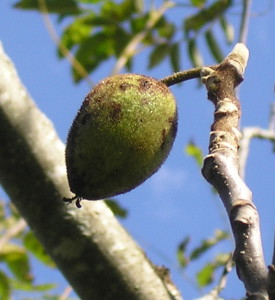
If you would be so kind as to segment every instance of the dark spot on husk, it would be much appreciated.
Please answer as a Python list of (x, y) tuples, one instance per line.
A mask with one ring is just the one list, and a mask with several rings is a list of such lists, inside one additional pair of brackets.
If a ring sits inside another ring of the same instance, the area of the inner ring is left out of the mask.
[(148, 90), (151, 87), (152, 83), (146, 78), (140, 77), (142, 78), (138, 79), (139, 83), (139, 89), (142, 91)]
[(112, 120), (113, 121), (119, 121), (119, 120), (121, 117), (122, 110), (121, 108), (121, 104), (115, 102), (111, 102), (110, 105), (110, 109), (109, 116)]
[(127, 83), (124, 82), (119, 85), (120, 90), (124, 91), (131, 86)]
[(165, 143), (167, 134), (166, 136), (166, 131), (167, 130), (163, 129), (161, 135), (162, 133), (161, 140), (162, 142), (161, 147), (163, 150)]
[(141, 100), (141, 104), (145, 105), (149, 104), (150, 100), (147, 98), (142, 98)]

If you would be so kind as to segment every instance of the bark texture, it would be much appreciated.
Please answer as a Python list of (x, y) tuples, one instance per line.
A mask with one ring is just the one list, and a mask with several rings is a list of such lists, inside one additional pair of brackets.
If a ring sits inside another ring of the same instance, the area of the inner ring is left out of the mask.
[(52, 124), (35, 105), (20, 81), (13, 65), (0, 45), (0, 173), (0, 182), (20, 212), (36, 235), (81, 299), (85, 300), (120, 299), (142, 300), (181, 299), (177, 291), (170, 283), (166, 285), (163, 280), (159, 277), (143, 252), (120, 225), (103, 201), (92, 202), (83, 200), (83, 206), (80, 210), (73, 205), (65, 205), (62, 200), (64, 196), (71, 197), (67, 181), (64, 154), (64, 146), (58, 137)]
[(243, 79), (243, 74), (248, 58), (248, 49), (242, 44), (237, 44), (233, 50), (223, 62), (214, 69), (206, 68), (202, 69), (202, 82), (206, 85), (209, 100), (215, 105), (214, 121), (211, 127), (209, 153), (205, 158), (202, 172), (207, 181), (211, 183), (217, 190), (223, 202), (229, 217), (236, 244), (234, 255), (238, 275), (245, 285), (248, 299), (268, 299), (267, 292), (267, 269), (264, 261), (259, 224), (259, 218), (257, 210), (252, 200), (252, 193), (239, 175), (239, 162), (238, 151), (241, 134), (239, 130), (239, 122), (241, 111), (239, 100), (235, 97), (235, 89)]

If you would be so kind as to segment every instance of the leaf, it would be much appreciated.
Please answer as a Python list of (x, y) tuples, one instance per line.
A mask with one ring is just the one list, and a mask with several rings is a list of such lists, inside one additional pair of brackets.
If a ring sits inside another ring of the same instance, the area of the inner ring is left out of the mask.
[(50, 267), (55, 267), (55, 265), (51, 258), (47, 254), (41, 244), (35, 236), (30, 230), (24, 237), (23, 240), (23, 245), (39, 260), (46, 265)]
[(166, 43), (165, 43), (158, 45), (155, 47), (154, 48), (150, 55), (149, 59), (149, 63), (148, 68), (151, 69), (161, 63), (169, 53), (170, 47), (170, 45)]
[[(77, 14), (81, 11), (80, 10), (78, 6), (77, 1), (73, 0), (45, 0), (46, 5), (49, 13), (66, 14)], [(14, 4), (15, 9), (16, 8), (28, 10), (40, 10), (39, 3), (37, 0), (21, 0)]]
[(24, 282), (16, 280), (11, 280), (12, 286), (14, 289), (23, 291), (28, 292), (46, 292), (55, 288), (56, 288), (56, 284), (45, 284), (35, 285), (31, 283), (33, 282)]
[(220, 17), (232, 4), (232, 0), (218, 0), (212, 4), (208, 7), (200, 10), (197, 14), (191, 16), (185, 19), (184, 24), (184, 30), (187, 36), (190, 31), (199, 31), (202, 27), (216, 19)]
[[(114, 48), (114, 40), (112, 36), (106, 31), (101, 31), (92, 36), (82, 43), (80, 45), (75, 54), (75, 57), (79, 62), (86, 70), (89, 73), (96, 69), (102, 62), (106, 60), (113, 55), (115, 51)], [(73, 77), (76, 83), (83, 79), (80, 74), (73, 70)]]
[[(92, 29), (92, 27), (89, 23), (90, 16), (86, 16), (85, 18), (77, 18), (69, 25), (64, 29), (61, 38), (61, 42), (67, 49), (71, 49), (74, 46), (82, 43), (88, 38), (91, 33)], [(59, 57), (63, 57), (63, 55), (60, 51), (58, 52), (59, 56)]]
[(205, 32), (205, 36), (207, 44), (211, 53), (214, 58), (218, 63), (222, 61), (224, 56), (223, 56), (222, 52), (214, 35), (211, 29), (209, 29)]
[(199, 167), (201, 167), (203, 163), (203, 156), (202, 151), (199, 147), (194, 144), (194, 142), (190, 141), (188, 145), (185, 148), (185, 153), (193, 157), (197, 163)]
[(196, 43), (196, 40), (192, 38), (188, 40), (188, 50), (189, 56), (193, 66), (195, 67), (199, 67), (204, 65), (202, 57)]
[(113, 36), (114, 44), (114, 49), (116, 57), (119, 57), (124, 50), (129, 41), (130, 41), (131, 37), (127, 31), (122, 28), (124, 27), (117, 26), (111, 30), (113, 31), (109, 34)]
[(199, 8), (204, 6), (206, 1), (207, 0), (190, 0), (191, 4), (194, 6), (199, 7)]
[(206, 264), (196, 275), (197, 282), (199, 286), (199, 287), (203, 287), (212, 283), (213, 282), (214, 274), (217, 269), (221, 267), (223, 267), (227, 264), (229, 259), (231, 259), (231, 255), (228, 253), (222, 253), (224, 254), (219, 254), (215, 257), (214, 261)]
[[(136, 34), (144, 30), (144, 24), (146, 24), (150, 16), (149, 13), (146, 13), (140, 16), (139, 14), (136, 18), (130, 19), (130, 24), (131, 30), (133, 34)], [(146, 36), (142, 41), (144, 45), (152, 45), (154, 42), (152, 32), (151, 32), (146, 35)]]
[(173, 72), (178, 72), (180, 69), (180, 47), (179, 43), (175, 43), (171, 45), (169, 53), (171, 65), (173, 70)]
[(222, 15), (219, 20), (220, 20), (220, 22), (221, 28), (222, 28), (226, 38), (226, 40), (228, 44), (232, 44), (232, 43), (234, 39), (234, 27), (229, 23), (227, 21), (225, 17), (225, 16)]
[(120, 206), (117, 202), (118, 201), (116, 201), (112, 199), (106, 199), (105, 202), (110, 209), (111, 209), (114, 214), (115, 215), (119, 217), (123, 218), (127, 217), (128, 211)]
[(32, 280), (32, 275), (31, 277), (30, 269), (29, 260), (25, 250), (21, 247), (17, 245), (13, 244), (5, 244), (2, 249), (1, 252), (0, 256), (0, 260), (6, 263), (10, 270), (16, 278), (22, 281), (26, 281), (27, 282)]
[(0, 271), (0, 299), (4, 300), (8, 300), (10, 299), (11, 289), (9, 278), (6, 275), (6, 274)]
[(179, 245), (177, 249), (177, 259), (181, 267), (185, 268), (189, 262), (189, 258), (187, 257), (185, 253), (186, 253), (186, 249), (190, 241), (190, 237), (186, 237)]
[(175, 25), (172, 23), (168, 22), (164, 16), (163, 15), (157, 23), (156, 22), (155, 28), (156, 28), (158, 33), (161, 38), (170, 39), (174, 36), (176, 29), (175, 30)]
[(213, 263), (209, 263), (200, 271), (196, 274), (196, 279), (199, 286), (199, 287), (203, 287), (212, 283), (213, 281), (213, 276), (215, 269), (215, 267), (211, 264)]
[(190, 259), (193, 260), (197, 259), (203, 254), (218, 243), (219, 242), (223, 240), (228, 239), (229, 236), (227, 232), (221, 230), (217, 230), (214, 235), (214, 237), (208, 239), (202, 240), (201, 245), (197, 247), (192, 251), (190, 255)]
[(111, 20), (115, 23), (118, 23), (126, 20), (130, 18), (131, 15), (137, 12), (138, 12), (139, 7), (135, 5), (135, 1), (131, 0), (125, 0), (120, 3), (116, 3), (115, 1), (109, 0), (105, 0), (101, 8), (100, 15), (104, 18)]

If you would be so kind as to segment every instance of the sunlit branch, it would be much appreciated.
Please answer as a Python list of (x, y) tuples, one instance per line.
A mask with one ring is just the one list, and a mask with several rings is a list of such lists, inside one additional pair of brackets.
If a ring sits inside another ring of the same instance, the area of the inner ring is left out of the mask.
[(215, 70), (208, 68), (203, 68), (201, 73), (202, 77), (202, 81), (206, 86), (208, 93), (208, 99), (215, 105), (214, 121), (211, 127), (209, 146), (209, 153), (205, 158), (202, 173), (206, 180), (215, 187), (226, 209), (229, 218), (235, 241), (235, 249), (233, 258), (236, 264), (238, 277), (243, 281), (248, 299), (268, 299), (267, 290), (267, 268), (264, 260), (259, 222), (259, 216), (252, 199), (252, 193), (239, 174), (239, 162), (238, 151), (241, 135), (239, 128), (239, 122), (241, 114), (240, 101), (236, 98), (235, 89), (242, 81), (249, 54), (248, 50), (244, 44), (238, 43), (233, 50)]

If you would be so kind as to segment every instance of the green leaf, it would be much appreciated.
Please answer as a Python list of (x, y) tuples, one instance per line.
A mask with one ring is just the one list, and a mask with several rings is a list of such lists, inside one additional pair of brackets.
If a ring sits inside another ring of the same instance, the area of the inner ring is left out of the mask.
[(211, 5), (207, 8), (202, 9), (196, 14), (189, 17), (184, 20), (184, 30), (187, 35), (191, 31), (199, 31), (202, 27), (220, 17), (232, 4), (232, 0), (218, 0)]
[(16, 278), (22, 281), (31, 281), (32, 277), (30, 273), (30, 267), (28, 257), (25, 250), (21, 247), (17, 245), (13, 244), (5, 244), (1, 251), (0, 258), (0, 260), (6, 263), (10, 270), (14, 275)]
[[(80, 12), (80, 10), (78, 6), (77, 1), (73, 0), (45, 0), (48, 12), (50, 13), (65, 14), (76, 14)], [(15, 9), (16, 8), (28, 10), (40, 10), (39, 3), (37, 0), (21, 0), (14, 4)]]
[(6, 274), (0, 271), (0, 299), (5, 300), (9, 300), (10, 298), (11, 290), (10, 281)]
[(199, 287), (203, 287), (212, 283), (213, 281), (213, 279), (215, 268), (212, 263), (209, 263), (200, 271), (196, 274), (196, 279)]
[(115, 215), (119, 217), (123, 218), (127, 217), (128, 211), (120, 206), (117, 201), (116, 201), (112, 199), (106, 199), (105, 202), (110, 209), (111, 209), (114, 214)]
[(222, 28), (226, 38), (227, 43), (231, 45), (234, 40), (234, 27), (229, 23), (227, 21), (225, 17), (225, 16), (222, 15), (219, 20), (220, 20), (220, 22), (221, 28)]
[(23, 291), (28, 292), (46, 292), (56, 288), (56, 284), (45, 284), (35, 285), (31, 283), (33, 282), (24, 282), (16, 280), (11, 280), (12, 286), (14, 289)]
[(178, 72), (180, 69), (180, 47), (179, 43), (175, 43), (171, 45), (169, 54), (170, 56), (170, 60), (173, 71), (174, 72)]
[(166, 58), (169, 53), (170, 47), (170, 45), (166, 43), (164, 43), (159, 45), (158, 45), (155, 47), (154, 48), (150, 55), (149, 59), (149, 63), (148, 68), (151, 69), (159, 64)]
[(162, 16), (158, 21), (155, 26), (155, 29), (156, 27), (158, 33), (161, 38), (170, 39), (174, 36), (176, 29), (175, 30), (175, 25), (172, 23), (168, 22), (164, 16)]
[[(95, 34), (82, 43), (80, 45), (75, 54), (75, 57), (79, 62), (86, 70), (89, 73), (95, 70), (102, 62), (106, 60), (110, 57), (115, 53), (113, 36), (112, 36), (106, 31), (102, 31)], [(73, 70), (73, 77), (75, 82), (79, 82), (82, 78), (79, 73)]]
[(147, 12), (146, 14), (140, 15), (137, 16), (137, 17), (130, 19), (130, 23), (131, 29), (133, 33), (138, 33), (144, 29), (144, 23), (145, 25), (149, 17), (149, 15)]
[[(82, 43), (88, 38), (91, 33), (92, 29), (92, 27), (88, 22), (90, 18), (91, 17), (87, 16), (84, 18), (77, 18), (69, 25), (65, 28), (62, 34), (61, 38), (61, 42), (67, 49), (71, 49), (74, 46)], [(58, 53), (60, 57), (63, 57), (63, 54), (60, 52)]]
[(214, 237), (208, 239), (202, 240), (201, 245), (197, 247), (192, 251), (190, 255), (190, 259), (193, 260), (197, 259), (203, 254), (211, 248), (221, 241), (229, 238), (229, 234), (226, 232), (221, 230), (217, 230), (214, 235)]
[(186, 237), (179, 245), (177, 249), (177, 259), (179, 263), (182, 268), (185, 268), (189, 262), (189, 259), (186, 254), (186, 249), (190, 241), (190, 237)]
[(202, 151), (199, 147), (194, 144), (194, 142), (190, 141), (188, 145), (186, 146), (185, 150), (186, 154), (187, 154), (193, 157), (200, 168), (202, 166), (203, 162), (203, 156)]
[(23, 240), (23, 245), (39, 260), (46, 265), (50, 267), (55, 267), (55, 265), (51, 258), (47, 254), (41, 244), (35, 236), (30, 230), (24, 237)]
[[(130, 19), (130, 24), (131, 30), (133, 34), (136, 34), (144, 30), (144, 24), (146, 24), (150, 16), (149, 13), (146, 13), (142, 15), (138, 15), (137, 17)], [(152, 45), (154, 42), (153, 35), (151, 31), (150, 33), (148, 33), (142, 42), (146, 45)]]
[(114, 49), (116, 57), (119, 57), (124, 50), (126, 46), (129, 42), (131, 38), (131, 36), (123, 27), (117, 26), (111, 30), (113, 31), (109, 33), (111, 34), (109, 35), (113, 36), (114, 44)]
[(190, 1), (193, 6), (195, 6), (199, 8), (204, 6), (206, 2), (206, 0), (190, 0)]
[(203, 60), (203, 59), (199, 50), (197, 46), (196, 40), (193, 38), (188, 40), (188, 50), (189, 56), (193, 66), (196, 67), (200, 67), (204, 65)]
[(228, 253), (221, 253), (223, 254), (218, 254), (215, 258), (213, 262), (207, 263), (196, 275), (197, 282), (199, 286), (199, 287), (203, 287), (212, 283), (213, 282), (214, 274), (217, 269), (221, 267), (224, 267), (228, 262), (230, 258), (231, 260), (231, 255)]
[(211, 53), (214, 58), (218, 63), (222, 61), (224, 57), (217, 41), (211, 29), (210, 29), (205, 32), (205, 36), (207, 44)]
[(107, 0), (102, 4), (100, 15), (104, 18), (112, 20), (114, 23), (118, 23), (127, 20), (133, 14), (137, 12), (138, 12), (139, 7), (135, 5), (135, 1), (131, 0), (125, 0), (120, 3), (117, 3), (111, 0)]

